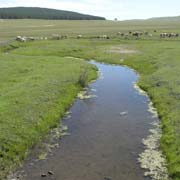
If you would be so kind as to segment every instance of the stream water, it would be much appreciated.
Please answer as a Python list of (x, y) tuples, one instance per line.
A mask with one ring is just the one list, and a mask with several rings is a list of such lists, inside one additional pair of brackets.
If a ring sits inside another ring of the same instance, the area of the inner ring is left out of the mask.
[[(103, 64), (93, 62), (99, 69), (103, 75), (95, 82), (90, 85), (87, 92), (96, 96), (89, 99), (77, 99), (71, 109), (71, 117), (63, 121), (64, 124), (68, 126), (68, 132), (70, 135), (56, 141), (61, 145), (53, 150), (52, 154), (48, 155), (46, 160), (36, 161), (32, 160), (27, 160), (23, 168), (24, 175), (23, 179), (28, 180), (50, 179), (63, 180), (146, 180), (150, 178), (144, 177), (144, 172), (137, 161), (138, 155), (145, 149), (142, 143), (142, 139), (148, 136), (152, 121), (152, 114), (148, 110), (149, 97), (142, 95), (134, 88), (134, 84), (138, 79), (138, 75), (132, 70), (126, 67)], [(45, 177), (41, 177), (42, 174), (46, 174), (50, 170), (52, 174), (48, 175)]]

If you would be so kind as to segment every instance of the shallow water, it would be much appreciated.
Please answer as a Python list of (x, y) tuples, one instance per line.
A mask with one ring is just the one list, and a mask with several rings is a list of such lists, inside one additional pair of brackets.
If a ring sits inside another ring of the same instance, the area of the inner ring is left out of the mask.
[[(93, 62), (100, 70), (103, 76), (94, 83), (90, 85), (88, 90), (88, 92), (97, 96), (90, 99), (77, 100), (70, 110), (72, 112), (70, 118), (64, 120), (64, 124), (68, 126), (70, 135), (58, 140), (60, 144), (60, 147), (53, 150), (52, 154), (48, 156), (46, 160), (36, 161), (32, 158), (25, 163), (23, 170), (25, 175), (22, 179), (29, 180), (49, 179), (64, 180), (143, 180), (148, 179), (143, 176), (144, 172), (140, 167), (137, 161), (138, 156), (143, 150), (142, 139), (148, 136), (152, 121), (152, 114), (148, 112), (148, 104), (149, 100), (146, 96), (140, 95), (138, 91), (134, 88), (134, 84), (138, 79), (138, 75), (132, 70), (126, 67), (101, 64)], [(43, 178), (41, 175), (48, 172), (52, 170), (53, 174)]]

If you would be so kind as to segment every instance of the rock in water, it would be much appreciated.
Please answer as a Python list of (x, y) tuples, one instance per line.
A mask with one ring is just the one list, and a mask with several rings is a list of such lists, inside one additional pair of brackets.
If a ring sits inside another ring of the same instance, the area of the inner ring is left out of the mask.
[(41, 177), (47, 177), (47, 175), (45, 174), (41, 174)]
[(54, 175), (55, 174), (51, 171), (48, 171), (49, 176), (50, 175)]
[(121, 111), (120, 116), (124, 116), (128, 114), (128, 112), (122, 112)]

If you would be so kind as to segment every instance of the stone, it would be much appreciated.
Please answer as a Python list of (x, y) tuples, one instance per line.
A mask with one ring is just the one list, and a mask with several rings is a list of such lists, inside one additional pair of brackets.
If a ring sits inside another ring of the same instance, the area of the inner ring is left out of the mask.
[(127, 115), (129, 113), (127, 112), (121, 112), (120, 115), (123, 116)]
[(54, 175), (54, 172), (52, 171), (48, 171), (49, 176), (50, 175)]
[(45, 174), (41, 174), (41, 177), (47, 177), (47, 175)]

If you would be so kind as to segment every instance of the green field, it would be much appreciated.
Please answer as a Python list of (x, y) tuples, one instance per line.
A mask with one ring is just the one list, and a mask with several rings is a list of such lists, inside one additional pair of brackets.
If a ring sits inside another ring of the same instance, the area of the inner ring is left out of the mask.
[[(7, 167), (12, 167), (20, 162), (26, 157), (26, 152), (42, 137), (47, 133), (49, 129), (57, 124), (59, 117), (61, 117), (72, 102), (80, 87), (78, 83), (80, 75), (86, 70), (90, 76), (88, 80), (96, 78), (95, 68), (83, 61), (69, 57), (75, 57), (82, 58), (86, 60), (94, 59), (98, 61), (116, 64), (128, 65), (138, 71), (141, 76), (139, 84), (149, 95), (158, 111), (162, 124), (163, 135), (161, 141), (161, 148), (166, 156), (168, 163), (168, 168), (171, 179), (176, 180), (180, 180), (180, 82), (179, 78), (180, 72), (180, 38), (162, 39), (158, 38), (161, 32), (180, 32), (180, 23), (176, 22), (132, 21), (123, 22), (103, 21), (66, 21), (8, 20), (0, 23), (0, 40), (5, 41), (11, 39), (17, 35), (50, 36), (52, 33), (69, 34), (69, 39), (57, 41), (53, 40), (22, 43), (13, 42), (11, 45), (1, 48), (0, 63), (0, 81), (1, 85), (0, 92), (0, 119), (1, 126), (0, 141), (1, 155), (0, 153), (1, 174), (6, 173)], [(152, 32), (152, 37), (143, 37), (139, 39), (131, 37), (127, 39), (116, 36), (118, 31), (127, 32), (131, 30), (138, 30)], [(92, 36), (106, 34), (111, 35), (111, 39), (102, 39), (92, 38)], [(81, 39), (75, 38), (77, 34), (82, 34), (85, 36)], [(48, 26), (44, 26), (51, 24), (55, 26)]]
[(175, 31), (180, 33), (180, 21), (170, 21), (166, 22), (152, 21), (126, 21), (122, 22), (108, 21), (93, 21), (95, 20), (88, 21), (84, 20), (76, 21), (72, 21), (64, 20), (60, 21), (56, 20), (0, 20), (0, 42), (8, 39), (12, 39), (19, 35), (24, 36), (22, 35), (31, 36), (51, 36), (52, 33), (66, 34), (71, 37), (76, 35), (81, 34), (89, 36), (96, 35), (101, 35), (105, 34), (113, 36), (117, 34), (118, 31), (125, 32), (138, 30), (141, 31), (148, 31), (154, 35), (159, 37), (159, 33), (154, 33), (153, 30), (158, 30), (158, 32), (173, 32)]
[[(45, 136), (50, 129), (58, 125), (60, 119), (68, 109), (77, 95), (81, 87), (82, 82), (86, 84), (89, 81), (96, 78), (96, 67), (90, 65), (86, 62), (72, 58), (67, 58), (51, 56), (26, 56), (22, 55), (0, 54), (0, 82), (1, 86), (0, 91), (0, 178), (4, 179), (4, 176), (12, 169), (21, 163), (28, 153), (31, 148)], [(81, 76), (86, 73), (87, 74), (86, 79), (82, 79)]]

